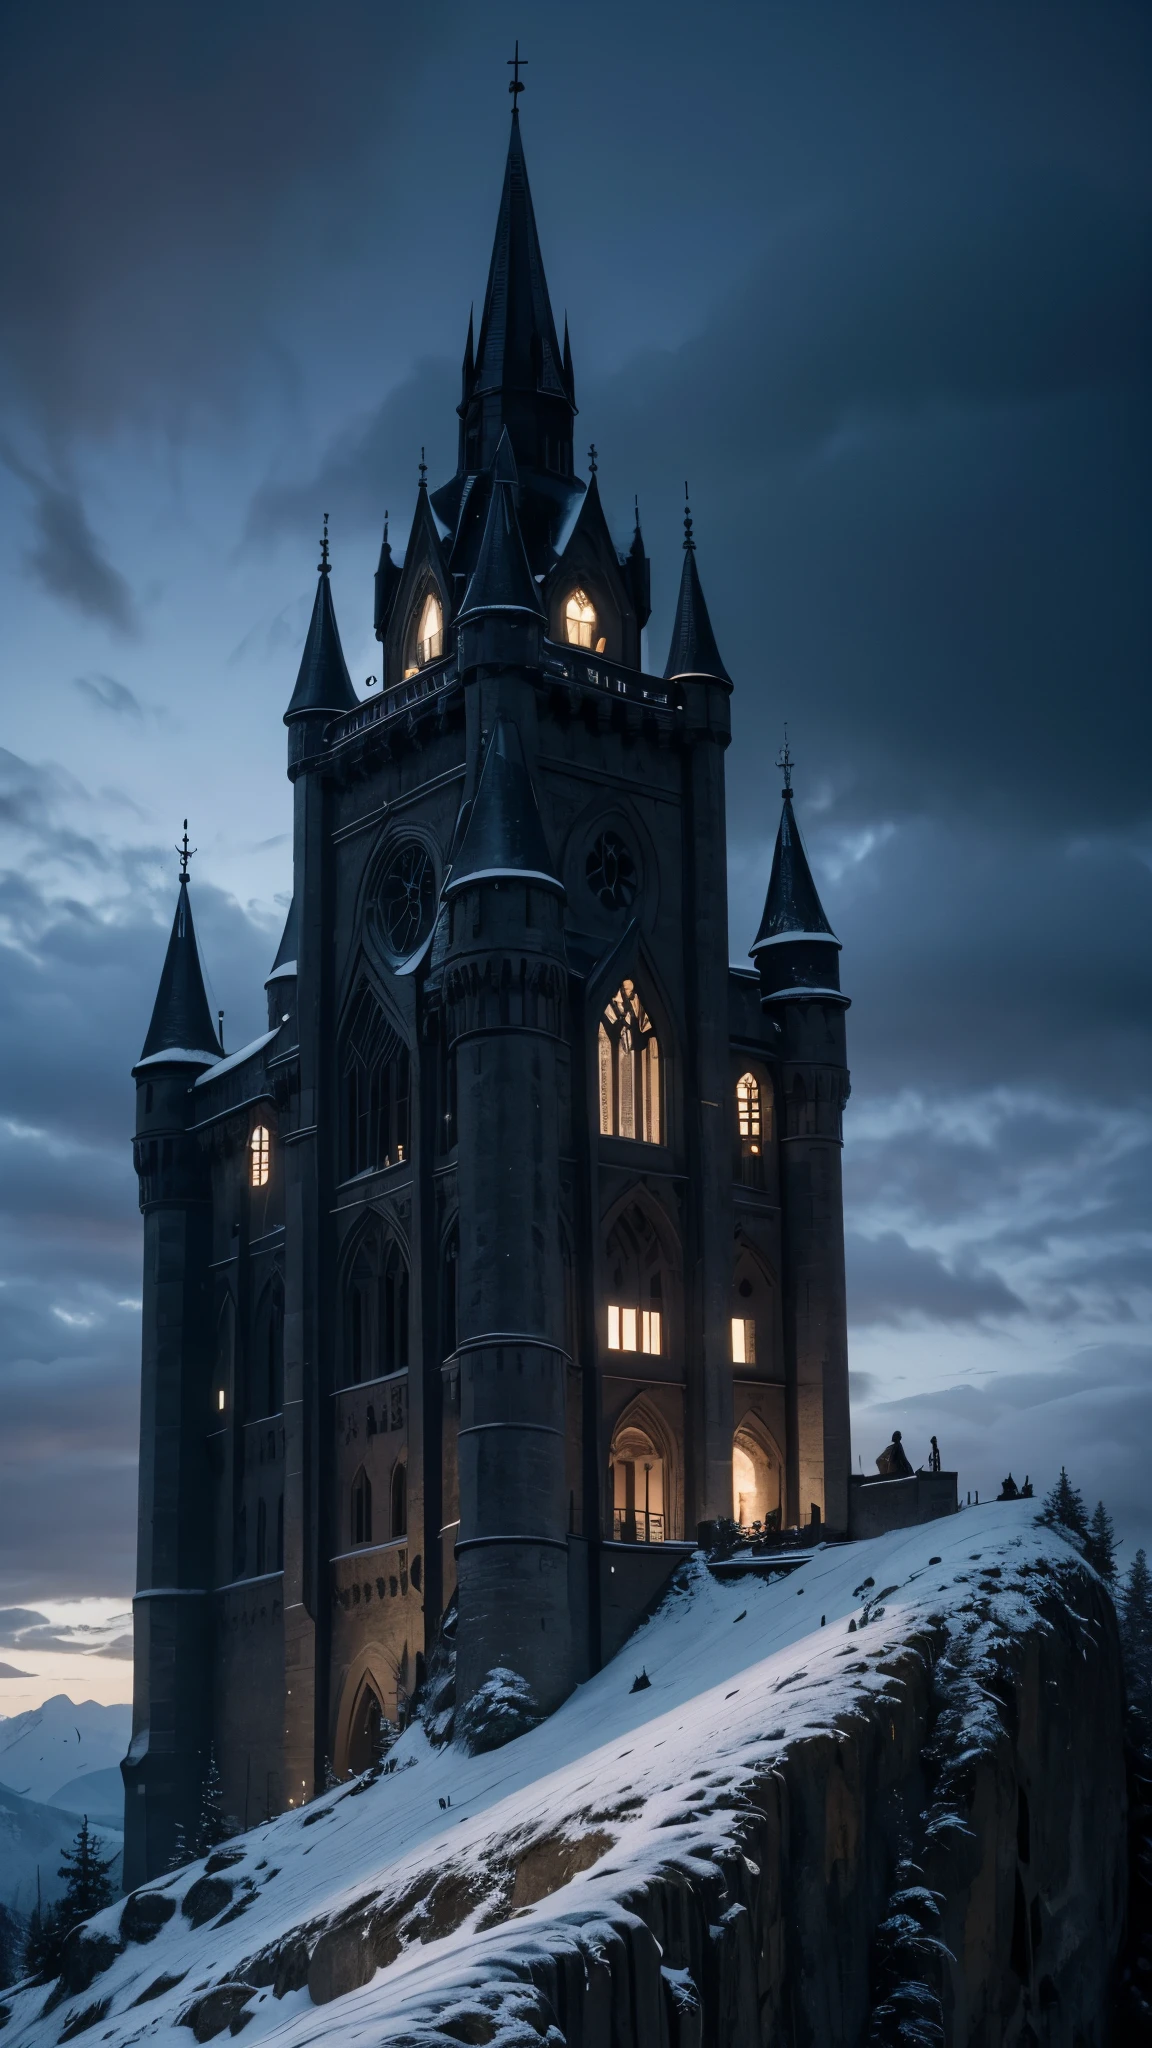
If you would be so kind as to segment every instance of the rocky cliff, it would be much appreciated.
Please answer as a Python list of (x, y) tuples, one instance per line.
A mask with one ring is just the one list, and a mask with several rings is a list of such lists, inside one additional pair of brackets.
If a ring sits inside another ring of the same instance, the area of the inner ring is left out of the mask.
[(8, 2041), (44, 2048), (89, 2030), (100, 2043), (246, 2033), (290, 2048), (321, 2040), (641, 2048), (934, 2041), (962, 2044), (1099, 2044), (1124, 1917), (1125, 1843), (1120, 1664), (1112, 1606), (1099, 1582), (1058, 1534), (1037, 1528), (1028, 1503), (982, 1509), (874, 1542), (821, 1548), (780, 1579), (718, 1582), (697, 1562), (619, 1657), (541, 1727), (492, 1755), (432, 1750), (419, 1728), (402, 1736), (379, 1777), (340, 1788), (111, 1910), (74, 1937), (64, 1979), (9, 1997)]

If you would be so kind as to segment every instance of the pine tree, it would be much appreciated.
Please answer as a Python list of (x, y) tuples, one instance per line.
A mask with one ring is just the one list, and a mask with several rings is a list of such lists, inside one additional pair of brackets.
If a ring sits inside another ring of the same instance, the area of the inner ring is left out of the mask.
[(1068, 1478), (1066, 1468), (1062, 1466), (1059, 1478), (1046, 1497), (1039, 1519), (1042, 1523), (1061, 1526), (1084, 1540), (1088, 1535), (1088, 1520), (1081, 1495)]
[(24, 1945), (23, 1964), (24, 1973), (42, 1983), (47, 1983), (58, 1975), (61, 1967), (64, 1935), (65, 1931), (56, 1908), (51, 1905), (43, 1909), (38, 1903), (31, 1916)]
[(7, 1989), (16, 1981), (20, 1955), (23, 1945), (20, 1935), (20, 1926), (15, 1914), (6, 1906), (0, 1904), (0, 1991)]
[(111, 1904), (116, 1894), (109, 1872), (116, 1859), (114, 1855), (104, 1858), (100, 1856), (100, 1840), (91, 1833), (85, 1814), (71, 1850), (65, 1852), (58, 1874), (65, 1880), (65, 1892), (59, 1907), (59, 1920), (65, 1931)]
[(1102, 1501), (1098, 1501), (1089, 1524), (1084, 1556), (1110, 1587), (1118, 1577), (1115, 1556), (1115, 1537), (1112, 1521)]
[(209, 1750), (208, 1762), (202, 1781), (196, 1847), (198, 1856), (206, 1856), (237, 1830), (235, 1823), (224, 1814), (222, 1784), (213, 1747)]
[(1120, 1598), (1120, 1625), (1126, 1677), (1130, 1702), (1134, 1711), (1152, 1736), (1152, 1577), (1145, 1552), (1142, 1547), (1135, 1553)]

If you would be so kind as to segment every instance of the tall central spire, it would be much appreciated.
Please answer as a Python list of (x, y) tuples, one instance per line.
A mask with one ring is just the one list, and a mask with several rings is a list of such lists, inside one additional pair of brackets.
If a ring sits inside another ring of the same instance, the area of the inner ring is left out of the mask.
[(569, 398), (563, 376), (563, 359), (553, 318), (523, 152), (518, 110), (513, 111), (502, 193), (477, 346), (473, 389), (477, 394), (492, 391), (550, 392), (559, 398)]

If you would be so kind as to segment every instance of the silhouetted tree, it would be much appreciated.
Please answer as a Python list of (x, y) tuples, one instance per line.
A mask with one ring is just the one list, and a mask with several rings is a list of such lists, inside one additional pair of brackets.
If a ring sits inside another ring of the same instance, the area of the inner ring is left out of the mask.
[(24, 1973), (42, 1983), (47, 1983), (57, 1976), (60, 1972), (65, 1931), (55, 1906), (42, 1907), (39, 1901), (30, 1918), (24, 1946), (23, 1963)]
[(1046, 1497), (1039, 1518), (1041, 1522), (1051, 1525), (1058, 1524), (1084, 1540), (1088, 1535), (1088, 1520), (1081, 1494), (1069, 1480), (1066, 1470), (1062, 1465), (1059, 1478)]
[(102, 1859), (100, 1852), (101, 1842), (92, 1834), (85, 1814), (71, 1850), (66, 1850), (58, 1873), (65, 1881), (65, 1892), (58, 1908), (58, 1917), (64, 1931), (111, 1904), (116, 1894), (109, 1872), (116, 1859), (114, 1855)]
[(201, 1786), (196, 1852), (200, 1856), (204, 1856), (237, 1831), (236, 1823), (224, 1813), (222, 1785), (213, 1747), (209, 1750), (208, 1760)]
[(1085, 1557), (1110, 1587), (1114, 1585), (1117, 1575), (1115, 1556), (1115, 1537), (1112, 1521), (1102, 1501), (1098, 1501), (1089, 1524), (1085, 1550)]
[(7, 1907), (0, 1903), (0, 1992), (15, 1982), (19, 1971), (21, 1954), (24, 1944), (22, 1930), (15, 1914)]

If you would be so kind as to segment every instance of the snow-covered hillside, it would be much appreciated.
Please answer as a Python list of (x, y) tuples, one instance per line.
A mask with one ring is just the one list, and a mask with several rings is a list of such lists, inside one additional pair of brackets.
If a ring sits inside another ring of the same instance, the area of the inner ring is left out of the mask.
[[(614, 1661), (541, 1726), (497, 1752), (471, 1758), (455, 1746), (434, 1751), (419, 1727), (404, 1733), (376, 1782), (346, 1786), (245, 1836), (211, 1859), (150, 1886), (151, 1906), (116, 1906), (91, 1923), (89, 1945), (47, 2019), (43, 1987), (13, 1995), (4, 2048), (41, 2048), (98, 2024), (98, 2041), (186, 2044), (226, 2028), (291, 2048), (339, 2036), (344, 2042), (539, 2040), (535, 1958), (587, 1948), (588, 1928), (619, 1928), (646, 1882), (673, 1866), (707, 1887), (718, 1867), (761, 1875), (743, 1848), (753, 1786), (768, 1784), (791, 1752), (832, 1730), (844, 1754), (854, 1725), (872, 1731), (837, 1827), (855, 1858), (851, 1802), (867, 1797), (866, 1772), (919, 1769), (906, 1703), (918, 1669), (955, 1644), (956, 1682), (1030, 1630), (1052, 1633), (1051, 1608), (1062, 1587), (1087, 1585), (1083, 1566), (1060, 1535), (1036, 1526), (1030, 1503), (982, 1508), (869, 1543), (818, 1548), (782, 1578), (718, 1582), (698, 1560)], [(962, 1747), (998, 1739), (997, 1702), (985, 1676), (961, 1696)], [(813, 1882), (826, 1884), (835, 1861), (823, 1817), (813, 1853)], [(664, 1968), (669, 1997), (695, 1997), (687, 1972)], [(717, 1939), (736, 1909), (717, 1910)], [(937, 1828), (961, 1824), (941, 1809)]]

